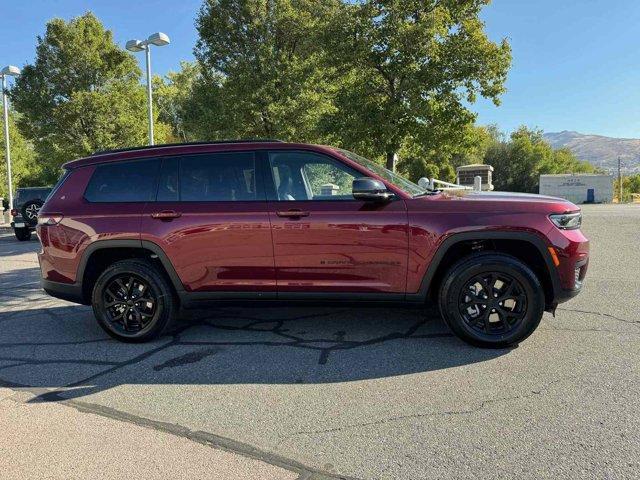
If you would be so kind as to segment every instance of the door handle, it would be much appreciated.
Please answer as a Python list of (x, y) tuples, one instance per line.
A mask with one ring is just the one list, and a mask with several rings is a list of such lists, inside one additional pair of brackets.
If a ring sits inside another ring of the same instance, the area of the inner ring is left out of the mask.
[(290, 210), (286, 211), (277, 211), (276, 214), (278, 217), (293, 218), (297, 218), (309, 216), (310, 213), (308, 211), (296, 210)]
[(162, 219), (160, 220), (179, 218), (182, 214), (178, 212), (171, 210), (168, 210), (164, 211), (151, 213), (151, 217), (155, 219)]

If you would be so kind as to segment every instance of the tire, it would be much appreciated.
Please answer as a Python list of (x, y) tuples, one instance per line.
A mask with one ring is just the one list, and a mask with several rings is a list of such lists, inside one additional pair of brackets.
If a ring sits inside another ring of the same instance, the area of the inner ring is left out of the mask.
[(468, 255), (456, 263), (449, 270), (442, 281), (438, 299), (441, 313), (444, 320), (454, 333), (465, 342), (477, 346), (491, 348), (504, 348), (519, 343), (532, 334), (539, 324), (543, 315), (545, 302), (544, 291), (540, 281), (531, 269), (517, 258), (505, 254), (486, 252)]
[(44, 203), (42, 200), (37, 199), (25, 202), (21, 208), (21, 214), (25, 222), (28, 226), (35, 227), (37, 224), (37, 216), (41, 208)]
[(178, 305), (169, 282), (149, 261), (135, 259), (118, 261), (101, 273), (94, 286), (92, 294), (92, 307), (98, 323), (107, 334), (121, 342), (136, 343), (147, 342), (162, 335), (171, 324), (176, 314)]
[(29, 241), (31, 238), (31, 230), (28, 228), (14, 228), (14, 233), (18, 241)]

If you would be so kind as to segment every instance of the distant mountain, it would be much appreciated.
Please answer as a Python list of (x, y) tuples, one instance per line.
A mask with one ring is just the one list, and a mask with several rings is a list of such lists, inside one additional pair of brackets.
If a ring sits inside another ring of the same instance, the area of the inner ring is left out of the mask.
[(623, 173), (640, 173), (640, 139), (633, 139), (615, 138), (597, 135), (582, 134), (574, 131), (563, 131), (558, 133), (545, 133), (543, 137), (555, 148), (569, 148), (579, 159), (587, 161), (593, 165), (612, 173), (617, 172), (617, 158), (621, 157)]

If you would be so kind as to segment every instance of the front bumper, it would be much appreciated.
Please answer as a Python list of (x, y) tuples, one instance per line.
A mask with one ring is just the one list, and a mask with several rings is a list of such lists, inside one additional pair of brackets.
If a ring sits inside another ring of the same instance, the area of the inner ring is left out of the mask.
[(548, 235), (552, 241), (553, 249), (556, 251), (559, 262), (555, 269), (555, 273), (557, 280), (557, 288), (554, 289), (555, 293), (554, 304), (563, 303), (573, 298), (581, 292), (584, 284), (584, 280), (587, 272), (589, 261), (589, 242), (580, 230), (570, 230), (562, 231), (558, 229), (553, 229)]
[(588, 266), (588, 257), (575, 262), (573, 268), (574, 272), (573, 277), (573, 287), (568, 289), (562, 288), (556, 299), (558, 303), (563, 303), (577, 296), (582, 290)]

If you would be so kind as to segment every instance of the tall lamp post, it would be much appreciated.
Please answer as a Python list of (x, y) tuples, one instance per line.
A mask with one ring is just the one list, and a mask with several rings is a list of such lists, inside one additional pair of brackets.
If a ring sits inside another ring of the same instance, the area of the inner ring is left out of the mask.
[(154, 45), (159, 47), (167, 45), (170, 43), (169, 37), (160, 31), (149, 36), (146, 40), (142, 41), (134, 39), (126, 42), (126, 49), (132, 52), (138, 52), (145, 51), (146, 61), (147, 96), (148, 97), (148, 102), (149, 144), (154, 146), (153, 115), (152, 96), (151, 73), (151, 67), (150, 46)]
[(9, 128), (8, 108), (7, 85), (7, 76), (18, 76), (21, 72), (19, 68), (15, 66), (10, 65), (5, 67), (0, 71), (0, 75), (2, 82), (3, 120), (4, 118), (4, 131), (6, 154), (8, 184), (9, 200), (9, 209), (13, 209), (13, 191), (11, 166), (10, 151)]

